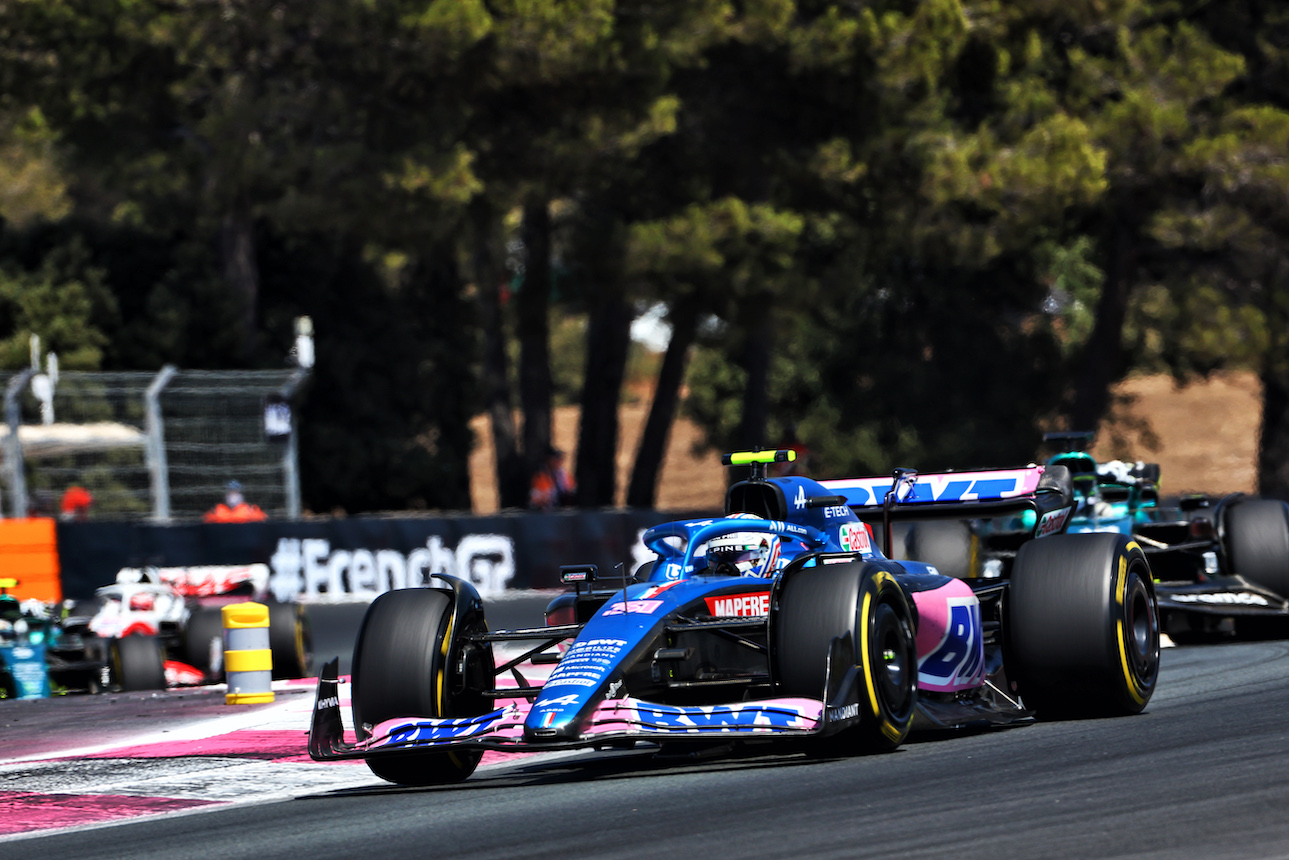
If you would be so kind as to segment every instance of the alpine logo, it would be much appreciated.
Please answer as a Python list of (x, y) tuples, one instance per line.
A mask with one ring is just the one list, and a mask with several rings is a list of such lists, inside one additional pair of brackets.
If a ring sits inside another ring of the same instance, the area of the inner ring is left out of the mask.
[(709, 613), (715, 617), (763, 617), (769, 614), (770, 592), (758, 592), (745, 594), (705, 598)]

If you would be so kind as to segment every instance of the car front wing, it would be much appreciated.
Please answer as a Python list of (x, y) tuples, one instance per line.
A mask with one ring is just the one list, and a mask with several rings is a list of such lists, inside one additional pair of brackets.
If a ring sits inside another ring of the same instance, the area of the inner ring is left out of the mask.
[(780, 698), (721, 705), (679, 707), (626, 697), (601, 701), (589, 716), (578, 739), (547, 741), (525, 738), (525, 725), (534, 703), (517, 699), (488, 713), (470, 717), (452, 718), (404, 717), (386, 720), (373, 727), (369, 737), (349, 743), (344, 739), (336, 661), (330, 661), (320, 675), (309, 736), (309, 756), (320, 761), (368, 757), (380, 754), (463, 746), (514, 751), (534, 751), (595, 746), (625, 740), (658, 742), (803, 737), (821, 734), (829, 724), (822, 700), (802, 698)]

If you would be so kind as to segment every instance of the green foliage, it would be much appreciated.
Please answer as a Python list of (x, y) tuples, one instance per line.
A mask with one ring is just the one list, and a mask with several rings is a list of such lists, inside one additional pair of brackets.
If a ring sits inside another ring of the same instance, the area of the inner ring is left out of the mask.
[[(1134, 364), (1186, 376), (1237, 363), (1270, 367), (1289, 351), (1289, 214), (1289, 13), (1271, 3), (1178, 4), (1169, 0), (889, 0), (860, 4), (821, 0), (709, 0), (664, 4), (633, 0), (424, 0), (177, 4), (153, 0), (10, 0), (0, 3), (0, 362), (22, 366), (34, 330), (71, 368), (211, 367), (281, 361), (295, 314), (314, 316), (320, 354), (303, 430), (307, 505), (316, 509), (464, 505), (469, 416), (480, 406), (476, 301), (459, 272), (480, 258), (504, 259), (517, 227), (504, 217), (535, 201), (552, 203), (556, 277), (550, 367), (556, 401), (569, 402), (582, 387), (587, 315), (600, 298), (669, 305), (676, 319), (704, 319), (686, 405), (716, 446), (731, 444), (764, 393), (767, 443), (799, 436), (829, 473), (1014, 462), (1029, 456), (1038, 429), (1092, 363), (1106, 386)], [(253, 233), (259, 294), (253, 317), (230, 288), (221, 228), (233, 215)], [(481, 209), (496, 215), (486, 230), (470, 217)]]
[(26, 271), (12, 264), (0, 270), (0, 331), (13, 332), (0, 341), (0, 367), (19, 368), (30, 365), (30, 336), (40, 335), (43, 350), (58, 353), (61, 368), (70, 369), (97, 369), (102, 361), (104, 348), (109, 340), (102, 327), (102, 322), (116, 314), (115, 296), (105, 287), (103, 270), (88, 264), (86, 250), (80, 242), (73, 242), (55, 249), (42, 259), (35, 270)]
[(29, 226), (39, 220), (56, 220), (69, 214), (72, 206), (67, 193), (67, 178), (62, 171), (56, 151), (56, 137), (36, 107), (8, 123), (0, 116), (0, 221), (21, 227)]

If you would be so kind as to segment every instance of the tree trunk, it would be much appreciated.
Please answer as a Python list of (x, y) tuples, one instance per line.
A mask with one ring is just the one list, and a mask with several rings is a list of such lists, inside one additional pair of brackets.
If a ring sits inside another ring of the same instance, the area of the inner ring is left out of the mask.
[(616, 494), (616, 456), (619, 431), (618, 408), (630, 342), (631, 309), (621, 293), (618, 284), (603, 284), (589, 316), (584, 383), (582, 391), (576, 476), (579, 506), (588, 507), (613, 506)]
[(652, 403), (636, 456), (626, 500), (627, 507), (644, 508), (655, 508), (658, 481), (671, 427), (679, 401), (679, 395), (687, 364), (689, 350), (696, 337), (698, 313), (694, 300), (683, 300), (672, 312), (672, 335), (662, 362)]
[(744, 349), (744, 365), (747, 377), (739, 435), (739, 445), (745, 450), (767, 446), (767, 439), (769, 370), (773, 351), (774, 329), (773, 318), (769, 312), (770, 298), (765, 297), (750, 304), (754, 316), (747, 327), (748, 336)]
[[(439, 506), (468, 510), (471, 504), (469, 459), (473, 441), (469, 420), (479, 405), (476, 392), (465, 386), (442, 384), (443, 376), (459, 379), (468, 376), (473, 365), (472, 340), (463, 330), (469, 328), (468, 311), (464, 299), (463, 280), (453, 240), (441, 240), (428, 245), (411, 270), (412, 283), (405, 284), (406, 309), (412, 319), (424, 322), (421, 328), (427, 346), (418, 364), (423, 368), (418, 375), (422, 384), (415, 387), (415, 395), (421, 399), (416, 412), (437, 431), (435, 457), (440, 459), (435, 491)], [(425, 429), (413, 427), (418, 436)]]
[(1289, 500), (1289, 377), (1279, 361), (1268, 360), (1260, 374), (1263, 389), (1262, 410), (1258, 450), (1258, 493), (1265, 497)]
[(526, 251), (526, 260), (523, 281), (517, 295), (517, 324), (520, 347), (519, 385), (521, 406), (523, 411), (523, 452), (529, 476), (543, 463), (551, 443), (551, 412), (552, 390), (549, 356), (549, 306), (551, 290), (550, 240), (551, 226), (548, 203), (545, 199), (529, 200), (523, 210), (523, 234)]
[(510, 384), (504, 313), (504, 306), (509, 296), (509, 287), (499, 249), (504, 243), (499, 220), (489, 210), (476, 212), (475, 223), (474, 279), (479, 292), (480, 319), (484, 332), (484, 354), (482, 372), (486, 406), (496, 458), (496, 476), (500, 509), (521, 508), (527, 504), (528, 482), (524, 461), (519, 451)]
[(239, 359), (248, 364), (253, 361), (256, 341), (259, 280), (254, 241), (253, 221), (249, 206), (240, 202), (224, 214), (220, 230), (220, 244), (221, 266), (225, 280), (241, 304), (239, 350)]
[(1075, 389), (1069, 413), (1070, 429), (1095, 431), (1108, 411), (1111, 386), (1122, 378), (1125, 368), (1123, 330), (1134, 281), (1134, 254), (1127, 224), (1116, 223), (1111, 226), (1107, 239), (1108, 252), (1105, 280), (1096, 309), (1093, 329), (1086, 344), (1079, 352), (1073, 377)]

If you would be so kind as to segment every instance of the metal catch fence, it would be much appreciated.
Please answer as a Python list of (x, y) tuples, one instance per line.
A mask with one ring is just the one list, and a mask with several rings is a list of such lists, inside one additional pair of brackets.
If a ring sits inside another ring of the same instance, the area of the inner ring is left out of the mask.
[[(309, 371), (299, 367), (265, 371), (187, 371), (168, 366), (157, 373), (58, 372), (42, 374), (32, 369), (0, 375), (5, 397), (4, 427), (0, 427), (0, 448), (3, 452), (3, 513), (8, 516), (57, 515), (166, 522), (198, 520), (220, 500), (229, 481), (240, 481), (244, 497), (275, 518), (297, 518), (301, 515), (293, 401)], [(76, 500), (66, 495), (73, 486), (84, 489), (93, 500), (88, 509), (62, 510)]]

